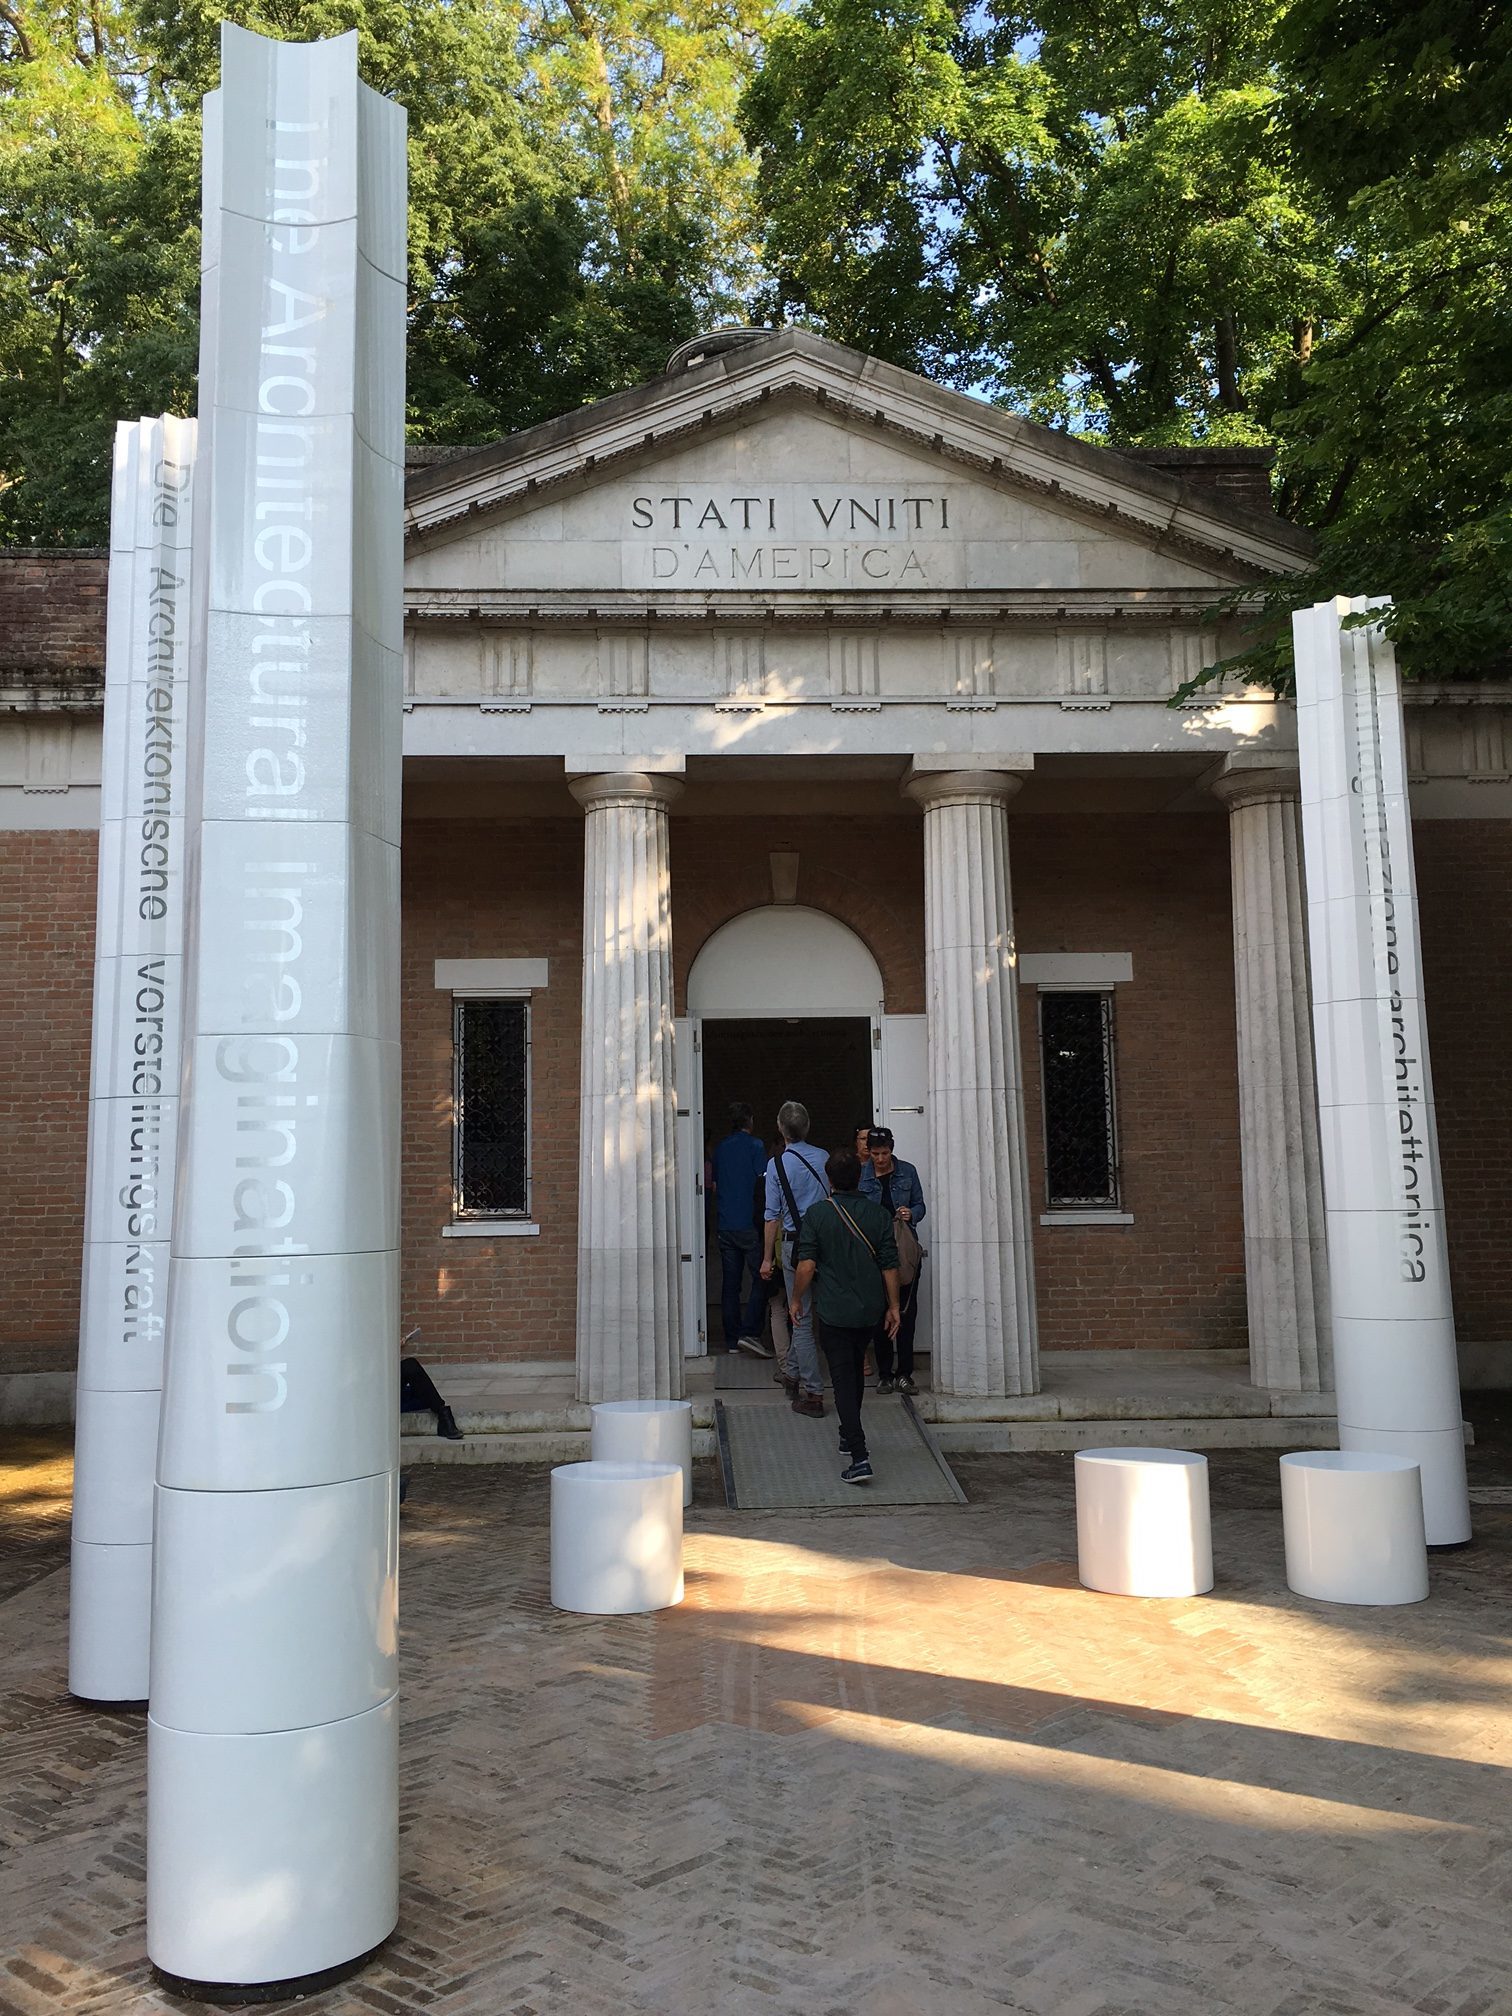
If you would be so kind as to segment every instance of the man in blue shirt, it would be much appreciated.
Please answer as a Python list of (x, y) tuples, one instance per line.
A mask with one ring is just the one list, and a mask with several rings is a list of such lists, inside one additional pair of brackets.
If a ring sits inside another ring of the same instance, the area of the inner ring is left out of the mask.
[(765, 1237), (762, 1278), (770, 1281), (776, 1265), (779, 1233), (782, 1241), (781, 1261), (788, 1302), (794, 1309), (789, 1350), (780, 1369), (794, 1412), (815, 1417), (823, 1417), (823, 1380), (814, 1330), (811, 1292), (795, 1296), (796, 1247), (803, 1216), (812, 1204), (829, 1195), (825, 1150), (808, 1145), (809, 1113), (800, 1102), (787, 1101), (776, 1116), (784, 1147), (765, 1166)]
[[(756, 1224), (756, 1186), (761, 1182), (766, 1159), (763, 1147), (752, 1132), (754, 1113), (749, 1105), (737, 1102), (729, 1108), (730, 1131), (715, 1149), (713, 1159), (717, 1235), (722, 1277), (722, 1319), (726, 1351), (740, 1350), (757, 1357), (769, 1357), (773, 1353), (762, 1337), (767, 1291), (761, 1275)], [(752, 1284), (742, 1319), (741, 1292), (747, 1268)]]
[[(917, 1231), (927, 1212), (918, 1170), (911, 1163), (895, 1157), (893, 1132), (885, 1127), (873, 1127), (868, 1136), (872, 1159), (862, 1169), (858, 1193), (879, 1203), (892, 1219), (901, 1219)], [(877, 1366), (879, 1395), (896, 1391), (912, 1396), (917, 1390), (914, 1381), (914, 1344), (918, 1310), (919, 1275), (902, 1288), (901, 1321), (896, 1334), (896, 1378), (894, 1374), (894, 1340), (879, 1323), (872, 1340)]]

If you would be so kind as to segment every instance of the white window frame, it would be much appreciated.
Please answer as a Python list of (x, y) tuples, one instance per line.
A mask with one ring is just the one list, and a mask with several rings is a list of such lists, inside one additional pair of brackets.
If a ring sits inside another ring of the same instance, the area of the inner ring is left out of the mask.
[[(533, 993), (548, 986), (549, 968), (547, 959), (514, 958), (501, 959), (436, 960), (434, 985), (452, 996), (452, 1208), (450, 1220), (440, 1228), (443, 1238), (539, 1237), (541, 1228), (533, 1219), (534, 1181)], [(525, 1003), (524, 1049), (525, 1053), (525, 1206), (523, 1211), (505, 1214), (459, 1214), (460, 1134), (456, 1093), (460, 1060), (458, 1003), (470, 1000), (519, 1000)]]

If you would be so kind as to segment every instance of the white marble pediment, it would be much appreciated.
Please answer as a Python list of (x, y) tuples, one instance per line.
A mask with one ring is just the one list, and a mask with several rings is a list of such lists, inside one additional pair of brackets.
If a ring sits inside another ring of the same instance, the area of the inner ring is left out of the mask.
[(1032, 498), (1003, 481), (989, 482), (938, 454), (907, 451), (878, 429), (855, 429), (791, 405), (591, 478), (550, 502), (520, 502), (409, 556), (406, 585), (413, 590), (539, 591), (556, 594), (863, 596), (1217, 587), (1235, 576), (1154, 528), (1142, 539), (1089, 510)]
[(416, 472), (408, 484), (406, 584), (412, 595), (619, 597), (643, 603), (679, 598), (922, 601), (942, 597), (1179, 592), (1243, 582), (1299, 563), (1304, 543), (1292, 529), (1169, 474), (1082, 444), (800, 332), (787, 332), (678, 377), (662, 379), (463, 459)]

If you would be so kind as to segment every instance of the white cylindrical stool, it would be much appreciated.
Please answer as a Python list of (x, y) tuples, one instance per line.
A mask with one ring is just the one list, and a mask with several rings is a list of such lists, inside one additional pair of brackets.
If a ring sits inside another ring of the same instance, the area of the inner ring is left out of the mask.
[(1414, 1603), (1426, 1599), (1429, 1589), (1420, 1465), (1413, 1460), (1380, 1453), (1353, 1451), (1305, 1451), (1281, 1456), (1280, 1463), (1287, 1582), (1295, 1593), (1318, 1600), (1344, 1604), (1386, 1606)]
[(1075, 1457), (1079, 1579), (1084, 1586), (1101, 1592), (1146, 1597), (1186, 1597), (1207, 1592), (1213, 1585), (1207, 1460), (1198, 1453), (1159, 1448), (1133, 1447), (1082, 1450)]
[(683, 1506), (691, 1505), (693, 1491), (691, 1402), (687, 1400), (625, 1400), (595, 1403), (592, 1407), (591, 1455), (595, 1461), (677, 1463), (683, 1470)]
[(683, 1599), (682, 1542), (682, 1470), (677, 1464), (593, 1460), (557, 1467), (551, 1474), (551, 1599), (554, 1607), (571, 1612), (604, 1615), (644, 1613), (675, 1605)]

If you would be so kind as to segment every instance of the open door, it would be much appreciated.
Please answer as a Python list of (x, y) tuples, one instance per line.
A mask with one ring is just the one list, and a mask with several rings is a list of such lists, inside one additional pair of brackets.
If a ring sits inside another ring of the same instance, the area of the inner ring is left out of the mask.
[[(882, 1015), (881, 1020), (881, 1114), (895, 1136), (895, 1153), (917, 1167), (927, 1206), (933, 1211), (934, 1200), (929, 1153), (927, 1019), (924, 1015)], [(920, 1279), (916, 1350), (932, 1352), (932, 1268), (926, 1260)], [(919, 1241), (927, 1251), (931, 1243), (932, 1218), (926, 1218)]]
[(685, 1357), (706, 1355), (707, 1264), (705, 1250), (704, 1135), (702, 1116), (701, 1026), (699, 1018), (680, 1018), (674, 1021), (674, 1054), (681, 1324)]

